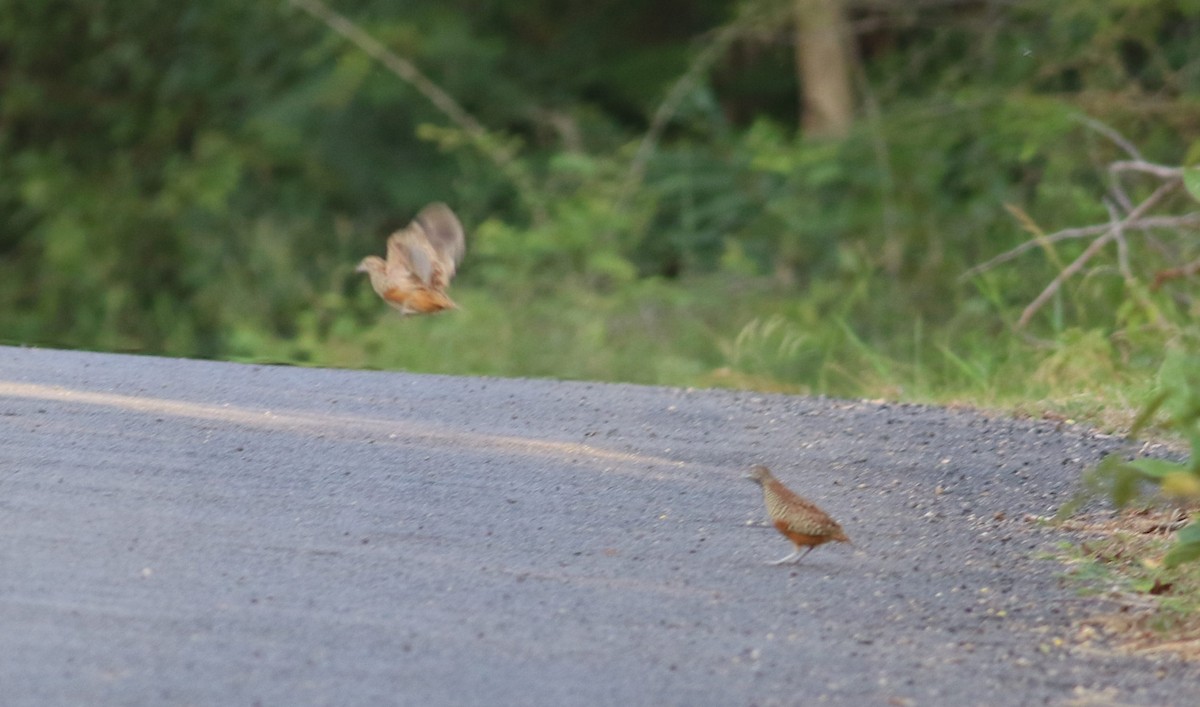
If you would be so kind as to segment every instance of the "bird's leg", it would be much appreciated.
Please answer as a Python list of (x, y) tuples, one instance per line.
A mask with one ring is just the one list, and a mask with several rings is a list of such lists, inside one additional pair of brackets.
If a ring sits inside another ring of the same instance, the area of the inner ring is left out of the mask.
[(800, 550), (798, 548), (787, 556), (775, 561), (770, 561), (765, 564), (774, 566), (775, 565), (779, 565), (795, 561), (798, 561), (801, 556)]
[(778, 565), (793, 562), (798, 564), (802, 558), (806, 556), (812, 550), (814, 546), (807, 546), (802, 553), (798, 546), (792, 553), (785, 557), (775, 561), (768, 562), (767, 565)]

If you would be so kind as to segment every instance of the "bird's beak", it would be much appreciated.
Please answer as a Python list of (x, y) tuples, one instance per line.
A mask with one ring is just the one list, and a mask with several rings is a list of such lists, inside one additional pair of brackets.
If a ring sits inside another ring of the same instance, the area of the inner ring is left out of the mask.
[(361, 273), (368, 272), (368, 269), (365, 263), (361, 261), (355, 269), (355, 273)]

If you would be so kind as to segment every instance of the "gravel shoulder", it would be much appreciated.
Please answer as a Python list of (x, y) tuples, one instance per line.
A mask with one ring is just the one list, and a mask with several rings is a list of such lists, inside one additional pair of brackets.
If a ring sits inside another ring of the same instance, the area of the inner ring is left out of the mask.
[[(1081, 470), (1115, 443), (1073, 428), (928, 407), (719, 391), (277, 367), (0, 346), (0, 679), (7, 704), (338, 704), (503, 705), (510, 704), (867, 705), (1200, 705), (1200, 667), (1164, 657), (1129, 657), (1075, 639), (1072, 620), (1098, 609), (1061, 584), (1061, 566), (1037, 557), (1064, 537), (1032, 518), (1050, 515), (1072, 493)], [(758, 487), (740, 476), (758, 462), (837, 518), (858, 546), (823, 545), (796, 566), (766, 566), (789, 551), (789, 543), (767, 526)]]

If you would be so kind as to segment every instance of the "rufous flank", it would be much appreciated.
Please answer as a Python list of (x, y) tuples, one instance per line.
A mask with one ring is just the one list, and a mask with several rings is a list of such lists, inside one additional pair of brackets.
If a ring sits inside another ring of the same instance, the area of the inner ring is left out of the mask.
[(814, 548), (827, 542), (833, 541), (851, 543), (849, 539), (836, 521), (813, 503), (785, 487), (765, 466), (756, 465), (746, 477), (761, 485), (767, 512), (775, 528), (795, 545), (795, 551), (782, 559), (767, 563), (774, 565), (798, 561)]

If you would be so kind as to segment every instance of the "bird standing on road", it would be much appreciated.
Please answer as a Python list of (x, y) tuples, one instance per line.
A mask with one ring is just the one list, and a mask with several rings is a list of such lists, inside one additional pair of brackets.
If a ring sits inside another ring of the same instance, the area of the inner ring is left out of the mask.
[(753, 480), (761, 485), (768, 514), (776, 529), (795, 544), (796, 548), (791, 554), (779, 560), (767, 563), (774, 565), (798, 561), (814, 548), (829, 541), (851, 542), (837, 522), (814, 504), (791, 491), (775, 478), (767, 467), (758, 464), (745, 478)]
[(451, 209), (443, 203), (435, 203), (424, 207), (407, 227), (394, 233), (387, 240), (387, 261), (375, 255), (364, 257), (355, 271), (368, 273), (373, 289), (382, 299), (405, 315), (434, 313), (458, 307), (444, 292), (465, 252), (464, 232), (460, 222)]

